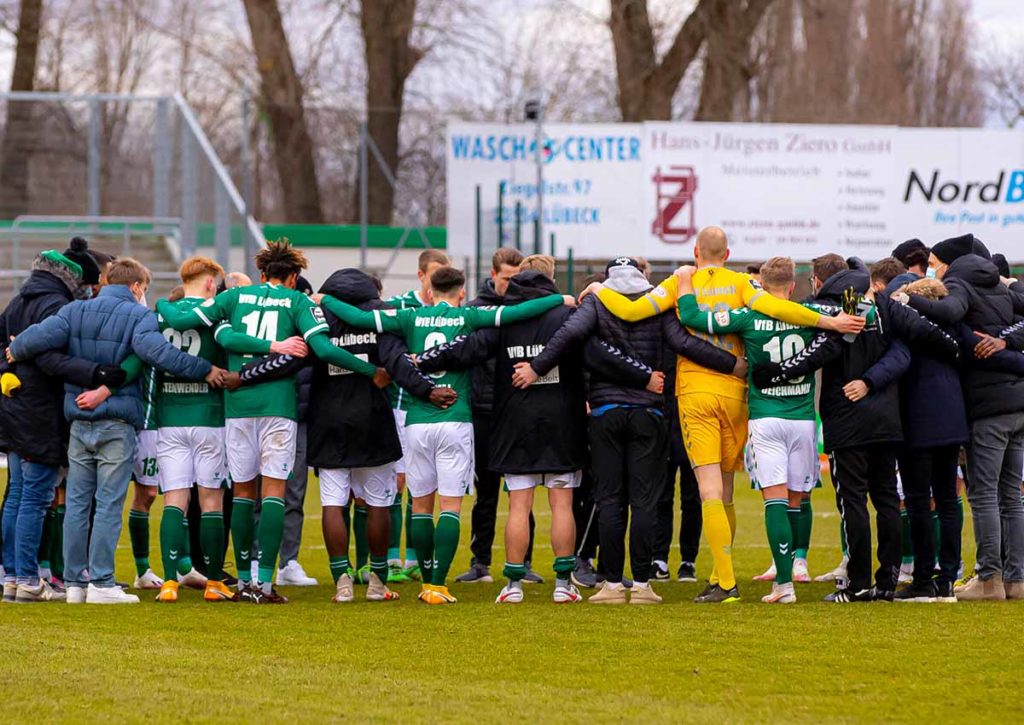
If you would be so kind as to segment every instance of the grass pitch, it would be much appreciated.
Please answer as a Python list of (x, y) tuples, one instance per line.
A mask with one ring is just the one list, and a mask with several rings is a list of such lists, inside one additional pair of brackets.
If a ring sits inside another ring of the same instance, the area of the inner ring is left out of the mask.
[[(734, 556), (744, 602), (723, 607), (690, 604), (701, 585), (655, 584), (666, 603), (656, 607), (553, 606), (545, 495), (537, 496), (538, 542), (535, 566), (549, 584), (528, 588), (524, 604), (500, 607), (492, 603), (501, 585), (452, 585), (460, 604), (449, 608), (427, 607), (415, 601), (417, 586), (400, 586), (400, 603), (332, 605), (326, 554), (320, 536), (316, 479), (311, 479), (302, 562), (320, 587), (286, 590), (293, 603), (279, 608), (202, 603), (200, 593), (186, 590), (177, 606), (156, 605), (150, 593), (138, 607), (0, 606), (0, 633), (8, 649), (0, 668), (5, 721), (198, 720), (433, 722), (557, 721), (568, 722), (656, 721), (661, 722), (1020, 722), (1024, 714), (1017, 681), (1024, 662), (1024, 603), (828, 605), (819, 601), (831, 585), (798, 585), (799, 604), (782, 607), (759, 603), (770, 586), (749, 581), (769, 564), (759, 495), (742, 484), (737, 491), (738, 532)], [(810, 558), (812, 575), (833, 567), (838, 560), (838, 523), (830, 488), (818, 492)], [(118, 557), (118, 578), (128, 579), (133, 570), (125, 531)], [(466, 568), (469, 534), (467, 500), (462, 545), (452, 574)], [(153, 510), (152, 562), (157, 563), (159, 504)], [(698, 561), (699, 573), (706, 576), (711, 559), (705, 550)], [(967, 532), (965, 554), (971, 564), (974, 542)]]

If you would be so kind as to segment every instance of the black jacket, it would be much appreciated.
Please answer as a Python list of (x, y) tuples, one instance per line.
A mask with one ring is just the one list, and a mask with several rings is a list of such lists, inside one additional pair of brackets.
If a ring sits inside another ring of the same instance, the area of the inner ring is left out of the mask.
[[(495, 362), (494, 358), (489, 358), (480, 364), (473, 367), (471, 371), (471, 383), (472, 409), (475, 414), (487, 415), (492, 413), (494, 396), (495, 376)], [(467, 303), (468, 307), (480, 307), (507, 304), (497, 293), (492, 279), (486, 279), (481, 285), (477, 297)]]
[[(725, 373), (731, 373), (736, 363), (735, 356), (689, 334), (673, 314), (664, 314), (634, 323), (626, 322), (616, 317), (593, 295), (588, 295), (559, 331), (553, 336), (543, 352), (530, 364), (539, 375), (546, 375), (573, 345), (592, 335), (604, 340), (631, 358), (653, 369), (660, 369), (664, 363), (666, 347), (708, 368)], [(591, 376), (588, 399), (592, 407), (610, 404), (639, 405), (661, 409), (664, 404), (663, 396), (646, 390), (623, 385), (621, 381), (610, 379), (595, 371)]]
[[(938, 324), (954, 329), (962, 324), (971, 330), (998, 336), (1024, 312), (1024, 297), (1007, 289), (1000, 281), (998, 271), (993, 263), (976, 255), (966, 255), (955, 260), (948, 268), (942, 280), (949, 292), (948, 297), (935, 301), (916, 295), (910, 295), (909, 305)], [(1024, 376), (976, 360), (970, 350), (965, 350), (961, 369), (963, 394), (968, 418), (972, 420), (1024, 410)]]
[(30, 461), (53, 466), (65, 465), (69, 428), (63, 414), (64, 382), (91, 388), (97, 384), (98, 364), (82, 359), (70, 357), (61, 351), (51, 351), (9, 366), (2, 357), (11, 336), (16, 336), (28, 327), (49, 317), (74, 299), (68, 283), (49, 272), (37, 269), (33, 271), (18, 295), (9, 304), (0, 317), (0, 361), (0, 372), (11, 371), (21, 379), (21, 391), (9, 398), (0, 395), (0, 423), (6, 448)]
[[(754, 374), (754, 382), (760, 387), (767, 387), (823, 368), (820, 395), (820, 412), (823, 424), (824, 446), (827, 451), (880, 443), (897, 443), (903, 441), (898, 388), (893, 382), (909, 367), (911, 351), (916, 348), (928, 349), (950, 361), (957, 361), (959, 348), (954, 338), (910, 309), (879, 295), (876, 299), (876, 319), (850, 343), (844, 342), (841, 336), (822, 332), (799, 354), (783, 362), (759, 367)], [(862, 296), (870, 286), (869, 276), (861, 271), (846, 270), (828, 279), (817, 296), (817, 301), (835, 305), (842, 304), (844, 291), (850, 288)], [(848, 382), (862, 378), (868, 385), (870, 393), (858, 402), (850, 402), (842, 390)], [(934, 395), (948, 395), (951, 391), (933, 391)]]

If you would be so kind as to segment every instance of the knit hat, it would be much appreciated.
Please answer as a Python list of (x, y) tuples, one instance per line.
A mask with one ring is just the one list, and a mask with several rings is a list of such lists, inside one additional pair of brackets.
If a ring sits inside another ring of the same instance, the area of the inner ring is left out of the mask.
[(999, 271), (1000, 276), (1007, 278), (1011, 277), (1009, 265), (1005, 255), (999, 253), (992, 255), (991, 260), (996, 266)]
[(86, 285), (94, 285), (99, 283), (100, 269), (95, 259), (88, 250), (88, 242), (80, 237), (74, 237), (71, 241), (68, 249), (64, 251), (63, 256), (77, 264), (79, 268), (78, 275)]
[(932, 247), (931, 253), (938, 259), (945, 264), (952, 264), (955, 260), (967, 255), (975, 253), (975, 239), (973, 234), (966, 234), (957, 237), (953, 237), (942, 241)]
[(912, 255), (916, 256), (919, 260), (921, 255), (916, 253), (923, 253), (923, 260), (926, 264), (929, 251), (928, 247), (920, 239), (914, 238), (905, 241), (900, 244), (892, 251), (891, 256), (897, 259), (908, 268), (919, 262), (909, 262)]

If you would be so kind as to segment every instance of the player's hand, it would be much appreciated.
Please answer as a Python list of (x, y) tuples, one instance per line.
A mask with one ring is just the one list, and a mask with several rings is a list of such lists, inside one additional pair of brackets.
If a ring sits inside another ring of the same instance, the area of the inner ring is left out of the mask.
[(987, 334), (975, 330), (975, 334), (982, 340), (974, 347), (974, 354), (977, 359), (985, 359), (1005, 349), (1007, 345), (1004, 339), (993, 337)]
[(731, 375), (745, 380), (748, 373), (748, 365), (747, 360), (743, 357), (738, 357)]
[(579, 294), (578, 299), (581, 303), (585, 297), (590, 294), (597, 294), (600, 290), (604, 288), (603, 284), (599, 282), (592, 282)]
[(664, 390), (665, 374), (660, 371), (653, 371), (646, 386), (647, 391), (657, 394), (663, 394)]
[(522, 389), (527, 388), (535, 382), (539, 377), (528, 362), (521, 362), (514, 365), (515, 370), (513, 376), (513, 386)]
[(689, 280), (696, 271), (696, 267), (693, 265), (683, 265), (674, 270), (673, 274), (682, 280), (684, 279)]
[(111, 391), (107, 386), (103, 385), (93, 390), (86, 391), (80, 394), (76, 398), (76, 405), (83, 410), (95, 410), (112, 395)]
[(286, 355), (298, 358), (305, 358), (308, 354), (308, 347), (304, 340), (298, 336), (294, 336), (279, 342), (272, 342), (270, 348), (270, 352)]
[(209, 385), (214, 388), (219, 388), (224, 387), (226, 371), (216, 366), (211, 366), (211, 370), (204, 378)]
[(866, 323), (865, 318), (843, 312), (834, 317), (826, 315), (822, 316), (821, 321), (822, 329), (830, 330), (842, 334), (859, 334), (863, 329)]
[(445, 387), (436, 387), (430, 392), (429, 401), (436, 406), (442, 409), (446, 409), (456, 402), (457, 398), (457, 393), (453, 388)]
[[(16, 361), (11, 351), (10, 345), (9, 344), (5, 351), (5, 355), (8, 363), (12, 364)], [(10, 336), (10, 342), (14, 342), (15, 336)]]
[(242, 384), (239, 372), (231, 372), (229, 371), (225, 373), (224, 380), (224, 388), (230, 391), (240, 388)]
[(315, 293), (309, 296), (315, 304), (320, 305), (325, 295), (324, 293)]
[(903, 305), (908, 305), (910, 300), (909, 294), (904, 291), (896, 291), (891, 294), (891, 299)]
[(577, 302), (576, 298), (570, 295), (563, 295), (563, 305), (574, 308), (577, 306)]
[(1016, 278), (1012, 278), (1004, 277), (1000, 276), (1000, 280), (1006, 287), (1010, 287), (1010, 286), (1018, 281)]
[(856, 402), (867, 396), (869, 391), (866, 383), (862, 380), (857, 379), (848, 383), (843, 387), (843, 391), (847, 398), (852, 402)]
[(382, 389), (387, 387), (391, 382), (392, 380), (390, 376), (384, 368), (377, 368), (377, 369), (372, 379), (375, 386)]

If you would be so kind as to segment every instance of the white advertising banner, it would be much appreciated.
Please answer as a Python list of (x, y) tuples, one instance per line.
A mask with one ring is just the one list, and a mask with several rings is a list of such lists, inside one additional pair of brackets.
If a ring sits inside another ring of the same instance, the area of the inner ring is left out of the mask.
[[(974, 129), (916, 129), (881, 126), (679, 123), (650, 122), (642, 124), (544, 125), (544, 236), (554, 232), (559, 257), (571, 247), (577, 257), (600, 258), (626, 253), (671, 260), (691, 259), (694, 234), (703, 226), (717, 225), (727, 229), (734, 260), (760, 261), (777, 254), (805, 260), (830, 251), (874, 260), (888, 255), (897, 243), (915, 236), (930, 244), (969, 231), (1014, 261), (1024, 261), (1024, 245), (1016, 241), (1024, 225), (1024, 134), (1013, 131)], [(481, 228), (485, 251), (498, 245), (499, 216), (506, 244), (514, 243), (515, 209), (519, 200), (522, 248), (532, 250), (536, 199), (535, 129), (532, 125), (452, 124), (448, 134), (448, 246), (457, 256), (475, 253), (475, 186), (481, 187)]]

